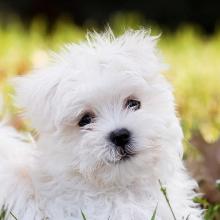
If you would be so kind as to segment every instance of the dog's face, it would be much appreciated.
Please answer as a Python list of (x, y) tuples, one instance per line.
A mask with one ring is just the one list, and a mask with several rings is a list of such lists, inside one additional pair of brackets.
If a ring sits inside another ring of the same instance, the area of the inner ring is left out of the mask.
[(68, 50), (57, 57), (56, 62), (47, 68), (21, 80), (18, 84), (18, 94), (21, 104), (27, 108), (27, 116), (32, 120), (33, 126), (37, 128), (40, 134), (41, 150), (47, 154), (47, 161), (55, 172), (68, 170), (72, 169), (92, 181), (102, 183), (126, 183), (137, 180), (141, 175), (148, 178), (163, 174), (164, 170), (171, 171), (175, 165), (175, 159), (181, 152), (181, 142), (182, 134), (175, 113), (172, 94), (170, 86), (160, 74), (161, 64), (154, 47), (154, 40), (142, 31), (139, 32), (130, 32), (117, 39), (108, 39), (113, 37), (96, 35), (94, 42), (70, 46)]

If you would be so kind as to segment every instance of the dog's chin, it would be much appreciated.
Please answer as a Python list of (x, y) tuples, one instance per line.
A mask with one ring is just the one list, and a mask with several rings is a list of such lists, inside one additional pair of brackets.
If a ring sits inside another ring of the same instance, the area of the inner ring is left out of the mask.
[(139, 156), (141, 155), (135, 154), (133, 155), (125, 155), (120, 158), (114, 159), (109, 159), (108, 163), (103, 163), (103, 166), (99, 168), (101, 169), (94, 170), (94, 172), (91, 176), (90, 175), (92, 183), (101, 187), (123, 187), (131, 185), (139, 179), (140, 177), (143, 178), (146, 176), (146, 171), (144, 161), (139, 161)]
[(137, 153), (124, 153), (126, 154), (121, 155), (116, 158), (114, 158), (108, 159), (108, 163), (113, 165), (117, 165), (130, 162), (135, 159)]

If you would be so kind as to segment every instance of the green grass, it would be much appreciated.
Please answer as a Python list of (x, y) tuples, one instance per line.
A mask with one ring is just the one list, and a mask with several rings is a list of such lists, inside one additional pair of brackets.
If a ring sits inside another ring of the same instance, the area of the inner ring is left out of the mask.
[(0, 211), (0, 220), (6, 220), (8, 215), (10, 215), (14, 220), (18, 220), (16, 216), (10, 211), (11, 212), (7, 212), (7, 209), (4, 207), (2, 207)]
[(219, 220), (220, 218), (220, 204), (216, 203), (218, 204), (211, 204), (204, 198), (195, 198), (194, 201), (195, 202), (201, 205), (206, 211), (204, 217), (205, 220)]
[(162, 193), (163, 194), (166, 201), (171, 212), (172, 216), (174, 220), (178, 220), (177, 219), (175, 215), (172, 207), (168, 198), (167, 191), (165, 187), (163, 187), (161, 181), (159, 180), (160, 189)]
[(1, 208), (0, 215), (0, 220), (5, 220), (6, 216), (6, 210), (3, 208), (5, 207)]
[(81, 209), (81, 215), (83, 219), (83, 220), (87, 220), (86, 216), (85, 215)]
[(156, 206), (152, 216), (151, 219), (152, 220), (156, 220), (157, 207), (158, 206)]

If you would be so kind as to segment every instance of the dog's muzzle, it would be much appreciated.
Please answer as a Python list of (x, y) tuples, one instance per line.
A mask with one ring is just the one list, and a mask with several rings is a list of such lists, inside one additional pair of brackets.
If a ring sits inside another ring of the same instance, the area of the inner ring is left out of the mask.
[(115, 150), (121, 155), (121, 159), (119, 160), (126, 160), (130, 158), (130, 157), (134, 155), (134, 152), (132, 152), (131, 145), (131, 133), (128, 129), (124, 128), (120, 128), (113, 131), (109, 134), (109, 138), (110, 142), (114, 144)]

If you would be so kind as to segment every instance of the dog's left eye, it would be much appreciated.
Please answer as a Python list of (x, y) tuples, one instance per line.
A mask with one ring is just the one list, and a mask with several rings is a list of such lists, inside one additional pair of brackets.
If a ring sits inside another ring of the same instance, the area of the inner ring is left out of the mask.
[(137, 100), (132, 99), (128, 99), (126, 103), (126, 108), (128, 108), (136, 111), (136, 110), (140, 109), (141, 105), (141, 102)]
[(94, 117), (96, 117), (91, 113), (85, 113), (80, 120), (78, 124), (80, 128), (81, 127), (82, 127), (91, 123), (94, 121)]

